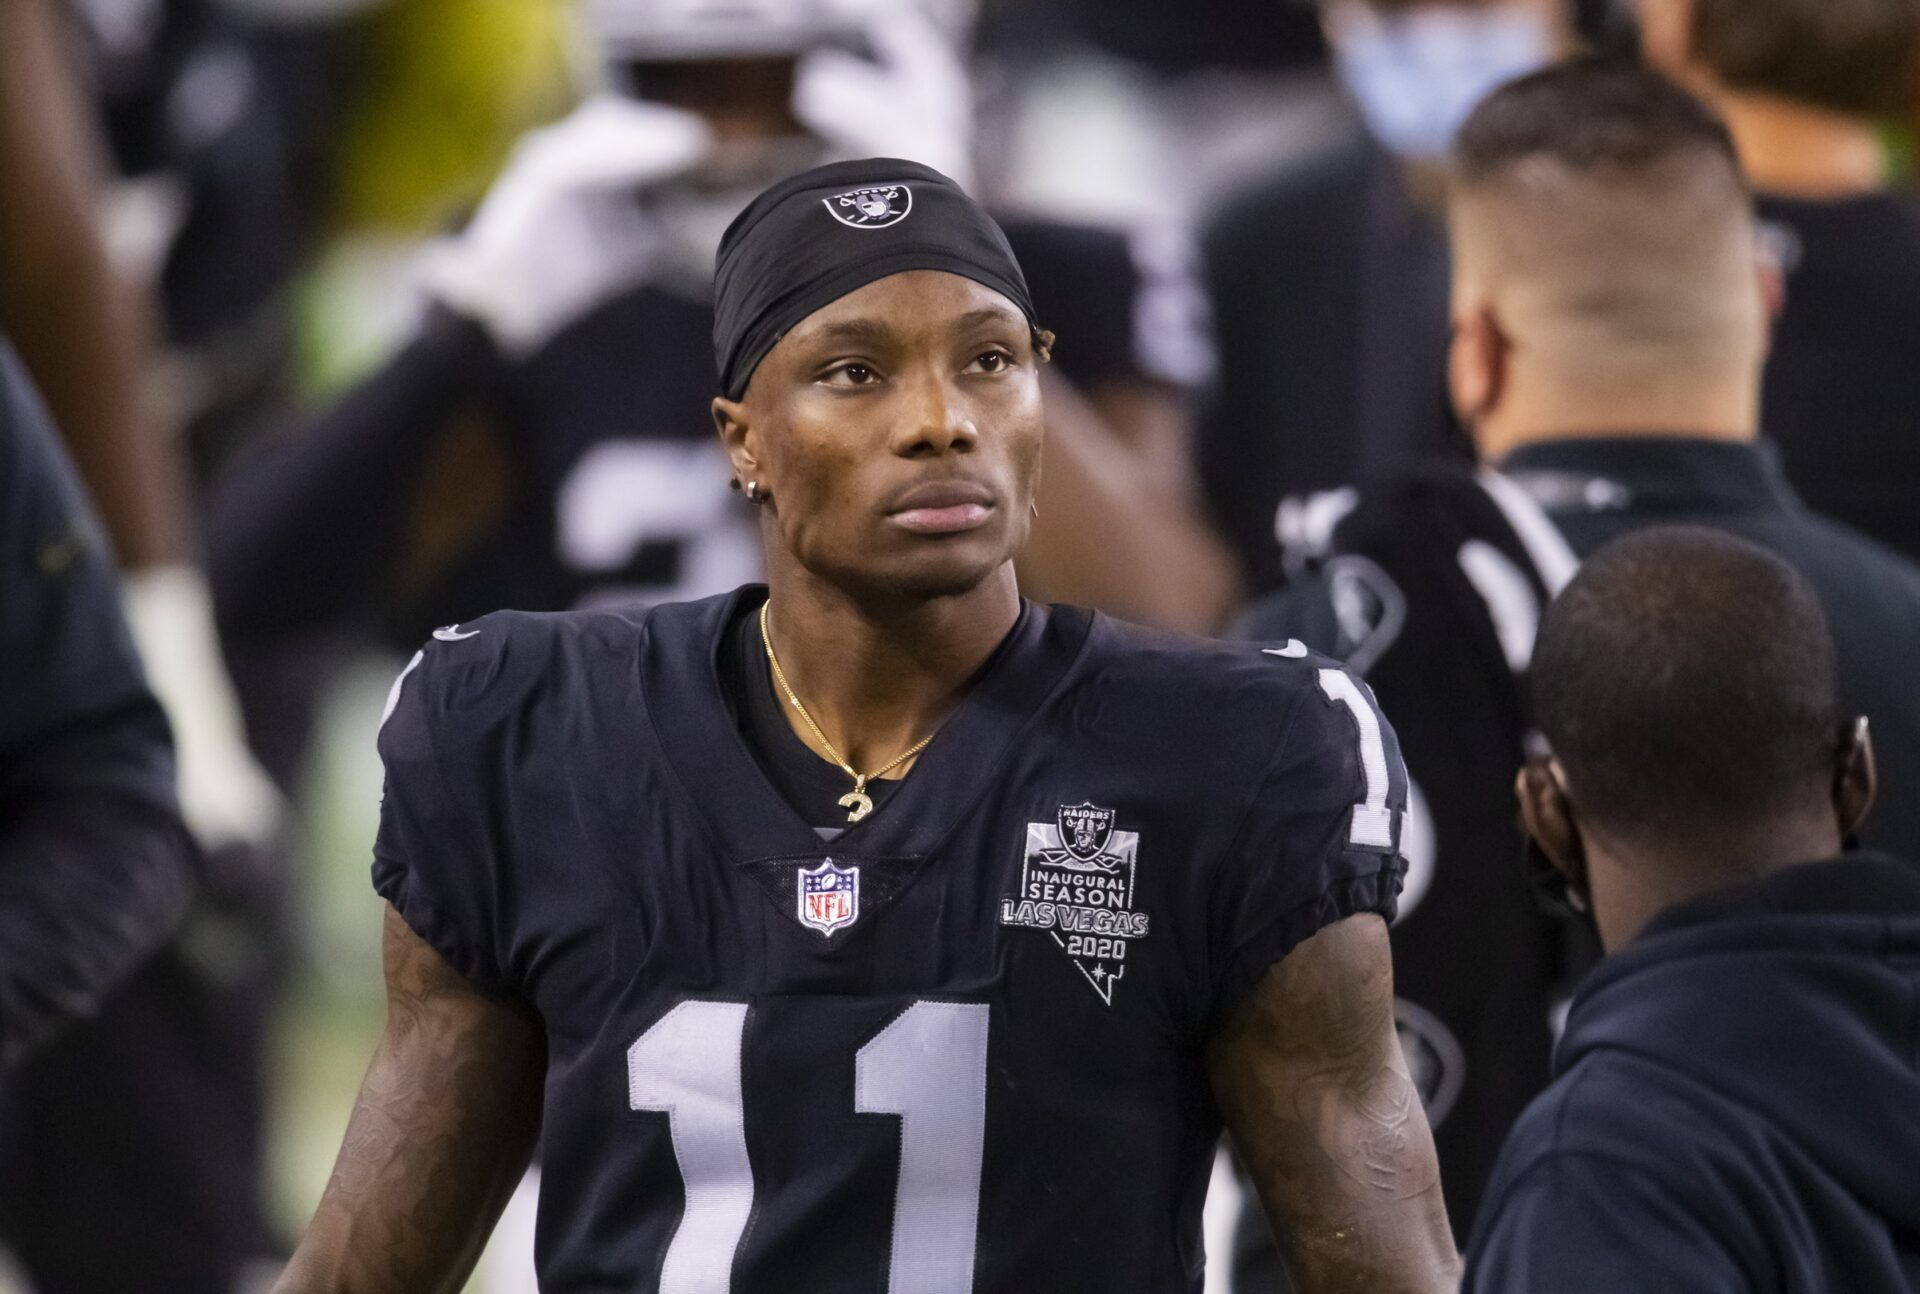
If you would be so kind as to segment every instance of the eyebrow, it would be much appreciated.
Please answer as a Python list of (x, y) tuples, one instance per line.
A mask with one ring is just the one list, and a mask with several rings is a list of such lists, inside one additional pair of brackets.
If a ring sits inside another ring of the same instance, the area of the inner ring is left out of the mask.
[[(897, 340), (894, 328), (884, 321), (875, 319), (851, 319), (824, 325), (809, 334), (806, 340), (812, 344), (846, 342), (879, 346)], [(963, 330), (989, 323), (1017, 326), (1024, 322), (1004, 307), (984, 307), (967, 312), (955, 321), (955, 330)]]
[(846, 342), (876, 344), (891, 341), (894, 337), (893, 328), (879, 320), (855, 319), (825, 325), (812, 332), (806, 340), (813, 343)]

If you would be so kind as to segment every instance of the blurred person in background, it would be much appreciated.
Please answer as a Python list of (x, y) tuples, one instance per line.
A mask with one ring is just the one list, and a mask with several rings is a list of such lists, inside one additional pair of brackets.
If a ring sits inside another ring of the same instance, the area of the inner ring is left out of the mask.
[[(1508, 1127), (1548, 1079), (1551, 1010), (1592, 951), (1578, 931), (1540, 915), (1518, 867), (1510, 785), (1529, 723), (1523, 684), (1541, 611), (1589, 552), (1622, 533), (1665, 521), (1723, 526), (1772, 550), (1807, 575), (1833, 622), (1847, 712), (1872, 714), (1890, 786), (1920, 785), (1920, 696), (1911, 685), (1912, 644), (1920, 641), (1920, 572), (1890, 551), (1803, 508), (1757, 440), (1771, 279), (1756, 253), (1753, 210), (1726, 128), (1698, 100), (1628, 60), (1580, 60), (1500, 88), (1470, 117), (1455, 147), (1449, 215), (1453, 244), (1452, 399), (1484, 466), (1435, 461), (1368, 489), (1328, 533), (1296, 533), (1297, 583), (1250, 610), (1246, 630), (1255, 637), (1293, 636), (1364, 674), (1400, 733), (1411, 779), (1407, 889), (1393, 933), (1403, 1041), (1428, 1102), (1448, 1192), (1466, 1226)], [(1920, 848), (1920, 808), (1900, 795), (1865, 832), (1874, 846), (1909, 855)]]
[[(654, 602), (703, 594), (750, 577), (759, 565), (748, 513), (731, 494), (707, 425), (702, 357), (711, 329), (710, 278), (719, 231), (757, 187), (827, 155), (867, 152), (925, 157), (965, 175), (970, 151), (970, 92), (941, 11), (903, 5), (845, 9), (817, 0), (761, 0), (753, 5), (600, 0), (585, 11), (617, 89), (593, 96), (563, 122), (527, 137), (467, 228), (430, 252), (421, 275), (430, 304), (412, 343), (315, 426), (241, 465), (224, 485), (213, 521), (223, 623), (238, 637), (290, 635), (383, 618), (401, 640), (499, 606), (554, 610), (588, 601)], [(1209, 363), (1202, 308), (1176, 252), (1119, 231), (1015, 220), (1008, 227), (1041, 299), (1060, 319), (1049, 460), (1035, 541), (1021, 568), (1029, 589), (1107, 606), (1142, 619), (1202, 629), (1220, 624), (1235, 594), (1229, 561), (1195, 517), (1187, 475), (1187, 393)]]
[(1455, 131), (1481, 97), (1502, 82), (1544, 65), (1565, 51), (1574, 34), (1571, 12), (1561, 0), (1328, 0), (1320, 9), (1336, 69), (1354, 107), (1343, 128), (1308, 155), (1290, 160), (1226, 197), (1210, 215), (1201, 238), (1206, 289), (1216, 318), (1218, 374), (1200, 419), (1198, 468), (1207, 505), (1256, 591), (1281, 582), (1274, 537), (1275, 510), (1282, 498), (1338, 488), (1369, 474), (1389, 471), (1448, 445), (1452, 427), (1444, 396), (1448, 287), (1446, 242), (1440, 214), (1442, 162)]
[(1555, 1082), (1527, 1111), (1503, 1153), (1478, 1224), (1465, 1287), (1469, 1294), (1610, 1294), (1627, 1289), (1744, 1290), (1764, 1294), (1906, 1294), (1920, 1275), (1920, 1196), (1912, 1187), (1920, 1142), (1913, 1006), (1920, 982), (1920, 874), (1909, 857), (1846, 850), (1875, 794), (1869, 723), (1842, 706), (1835, 683), (1835, 646), (1810, 583), (1777, 556), (1719, 531), (1658, 526), (1617, 540), (1597, 552), (1545, 614), (1532, 666), (1533, 712), (1544, 739), (1517, 781), (1526, 830), (1574, 904), (1591, 914), (1608, 955), (1575, 995), (1555, 1058)]
[(1781, 451), (1787, 476), (1809, 504), (1920, 560), (1920, 382), (1914, 378), (1913, 357), (1920, 354), (1920, 197), (1893, 178), (1887, 129), (1912, 112), (1920, 54), (1920, 7), (1911, 0), (1640, 0), (1642, 44), (1649, 61), (1707, 99), (1725, 116), (1753, 187), (1767, 242), (1785, 277), (1785, 300), (1775, 324), (1763, 395), (1763, 428)]
[[(171, 745), (165, 714), (146, 685), (126, 620), (111, 551), (58, 438), (10, 346), (0, 340), (0, 657), (8, 669), (0, 697), (0, 1070), (0, 1237), (46, 1294), (147, 1290), (219, 1290), (189, 1258), (135, 1271), (123, 1265), (128, 1248), (104, 1234), (139, 1233), (152, 1257), (205, 1235), (165, 1230), (178, 1216), (139, 1188), (161, 1184), (121, 1156), (106, 1157), (85, 1123), (110, 1123), (150, 1148), (171, 1134), (123, 1122), (130, 1114), (164, 1123), (171, 1117), (153, 1083), (179, 1039), (151, 1028), (136, 1029), (151, 1051), (113, 1053), (118, 1072), (100, 1074), (73, 1063), (104, 1046), (128, 1023), (121, 984), (172, 936), (189, 904), (200, 870), (200, 854), (179, 815)], [(50, 1097), (49, 1084), (77, 1077), (97, 1105)]]
[(5, 0), (0, 15), (8, 36), (0, 51), (0, 319), (44, 395), (128, 575), (128, 617), (162, 703), (169, 706), (180, 747), (183, 811), (209, 847), (257, 844), (272, 835), (279, 800), (240, 739), (237, 710), (218, 653), (206, 589), (196, 568), (194, 529), (184, 454), (156, 386), (156, 323), (152, 301), (142, 285), (115, 270), (101, 225), (108, 171), (97, 123), (79, 85), (75, 49), (53, 0)]
[(1312, 5), (1291, 0), (1197, 0), (1176, 6), (1161, 0), (983, 0), (976, 46), (984, 93), (980, 107), (982, 191), (998, 207), (1071, 219), (1163, 223), (1187, 230), (1214, 192), (1249, 170), (1315, 147), (1342, 119), (1338, 93), (1325, 67), (1325, 44)]
[(245, 745), (197, 557), (187, 455), (159, 378), (158, 320), (148, 285), (113, 263), (104, 224), (109, 172), (107, 152), (78, 70), (82, 48), (64, 10), (47, 0), (4, 0), (0, 8), (0, 322), (41, 386), (126, 574), (125, 613), (154, 694), (167, 711), (178, 747), (179, 806), (206, 856), (201, 885), (179, 933), (85, 1023), (30, 1060), (7, 1085), (0, 1111), (0, 1208), (12, 1244), (41, 1293), (232, 1289), (277, 1250), (263, 1215), (262, 1073), (267, 1000), (260, 988), (259, 960), (270, 955), (254, 900), (274, 882), (266, 851), (279, 831), (280, 797)]

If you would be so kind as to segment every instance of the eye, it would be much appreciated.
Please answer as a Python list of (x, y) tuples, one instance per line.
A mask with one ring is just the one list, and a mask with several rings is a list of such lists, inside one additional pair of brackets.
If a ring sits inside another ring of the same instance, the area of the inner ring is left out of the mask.
[(856, 361), (845, 361), (829, 367), (818, 380), (827, 385), (845, 387), (857, 387), (873, 385), (879, 380), (879, 374), (871, 365)]
[(983, 352), (976, 356), (966, 371), (990, 374), (994, 374), (1006, 371), (1013, 366), (1013, 357), (1006, 351), (996, 347)]

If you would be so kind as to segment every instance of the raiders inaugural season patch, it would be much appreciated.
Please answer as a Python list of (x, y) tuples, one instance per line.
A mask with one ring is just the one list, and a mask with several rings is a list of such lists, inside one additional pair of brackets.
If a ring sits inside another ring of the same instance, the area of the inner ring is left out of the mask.
[(859, 916), (859, 866), (840, 868), (830, 858), (823, 860), (816, 868), (799, 870), (797, 890), (798, 917), (801, 923), (830, 937), (835, 931), (854, 922)]
[(1148, 915), (1133, 910), (1138, 833), (1116, 830), (1117, 811), (1085, 803), (1059, 806), (1054, 823), (1028, 823), (1018, 895), (1001, 900), (1001, 925), (1044, 930), (1064, 951), (1104, 1002), (1111, 1005), (1114, 986), (1123, 976), (1130, 941), (1148, 934)]
[(877, 229), (892, 226), (905, 219), (912, 209), (912, 195), (910, 187), (904, 183), (859, 188), (822, 200), (829, 212), (844, 225), (862, 229)]

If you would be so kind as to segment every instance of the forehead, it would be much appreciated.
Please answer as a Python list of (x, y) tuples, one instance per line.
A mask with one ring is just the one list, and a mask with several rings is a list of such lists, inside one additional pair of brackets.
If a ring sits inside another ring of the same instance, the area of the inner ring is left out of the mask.
[(1026, 320), (1019, 307), (1001, 293), (965, 276), (943, 271), (921, 269), (886, 276), (841, 297), (806, 317), (783, 337), (776, 350), (823, 341), (856, 327), (863, 331), (884, 334), (903, 344), (919, 339), (938, 339), (993, 317), (1024, 330)]

